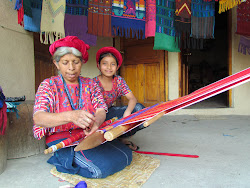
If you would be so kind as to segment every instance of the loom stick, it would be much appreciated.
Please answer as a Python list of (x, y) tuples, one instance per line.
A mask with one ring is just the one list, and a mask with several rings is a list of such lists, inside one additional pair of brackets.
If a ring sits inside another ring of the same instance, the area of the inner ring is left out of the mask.
[(90, 149), (96, 147), (100, 145), (106, 141), (104, 138), (103, 133), (103, 131), (97, 131), (90, 135), (85, 138), (84, 139), (84, 140), (79, 143), (74, 149), (74, 151), (77, 151)]
[(144, 123), (143, 124), (144, 127), (148, 127), (148, 126), (156, 121), (162, 117), (165, 113), (165, 111), (162, 112), (158, 114), (152, 118), (148, 120)]
[(52, 146), (47, 149), (44, 150), (44, 154), (47, 154), (55, 152), (55, 151), (64, 147), (64, 144), (61, 142), (57, 144)]
[(126, 124), (128, 125), (118, 126), (104, 133), (104, 137), (107, 141), (111, 141), (118, 137), (129, 130), (131, 130), (135, 125), (136, 127), (136, 123), (134, 126), (134, 124), (130, 125), (132, 124)]

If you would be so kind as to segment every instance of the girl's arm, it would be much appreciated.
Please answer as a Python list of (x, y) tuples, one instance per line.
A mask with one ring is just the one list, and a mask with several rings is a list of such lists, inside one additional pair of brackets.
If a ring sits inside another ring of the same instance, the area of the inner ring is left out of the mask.
[(125, 95), (128, 100), (128, 106), (123, 115), (123, 117), (125, 117), (131, 114), (134, 109), (136, 105), (137, 101), (136, 97), (134, 96), (132, 92), (129, 92), (129, 93)]

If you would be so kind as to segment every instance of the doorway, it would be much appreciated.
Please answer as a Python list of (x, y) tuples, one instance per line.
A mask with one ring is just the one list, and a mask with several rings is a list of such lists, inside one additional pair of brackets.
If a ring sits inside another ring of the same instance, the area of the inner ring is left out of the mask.
[[(179, 67), (180, 75), (180, 91), (179, 95), (182, 96), (192, 93), (194, 91), (210, 84), (226, 77), (230, 74), (231, 66), (231, 28), (229, 23), (231, 23), (231, 14), (227, 12), (226, 13), (218, 14), (218, 7), (216, 7), (215, 25), (214, 36), (216, 38), (212, 39), (204, 40), (204, 48), (200, 50), (189, 49), (181, 52), (179, 57), (180, 61)], [(198, 103), (189, 107), (189, 109), (202, 108), (226, 108), (230, 106), (230, 91), (220, 94), (208, 99)]]

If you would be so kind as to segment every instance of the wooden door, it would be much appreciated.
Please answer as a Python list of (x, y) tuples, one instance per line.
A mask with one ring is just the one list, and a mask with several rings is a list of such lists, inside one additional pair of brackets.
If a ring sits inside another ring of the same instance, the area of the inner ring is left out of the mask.
[(39, 33), (34, 33), (34, 48), (35, 66), (35, 91), (36, 93), (37, 89), (42, 81), (47, 78), (57, 75), (57, 70), (55, 66), (52, 62), (50, 53), (49, 52), (49, 45), (47, 45), (40, 43), (40, 38)]
[[(121, 41), (121, 52), (122, 50), (124, 60), (121, 69), (121, 75), (125, 80), (128, 85), (139, 102), (145, 106), (151, 106), (160, 102), (166, 101), (165, 86), (165, 64), (166, 60), (165, 51), (161, 50), (153, 50), (153, 38), (143, 40), (127, 39), (122, 38)], [(122, 105), (127, 105), (127, 101), (126, 97), (122, 97)]]

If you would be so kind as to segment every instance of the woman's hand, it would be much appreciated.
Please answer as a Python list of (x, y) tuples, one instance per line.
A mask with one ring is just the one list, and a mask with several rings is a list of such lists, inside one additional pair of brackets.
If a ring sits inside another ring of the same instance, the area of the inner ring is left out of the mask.
[(94, 120), (92, 127), (91, 125), (90, 129), (88, 129), (84, 130), (85, 135), (89, 135), (97, 131), (102, 123), (103, 123), (106, 117), (106, 113), (104, 109), (100, 108), (98, 108), (97, 110), (96, 108), (95, 117), (95, 122)]
[(92, 127), (95, 121), (95, 117), (90, 113), (84, 110), (73, 110), (75, 111), (71, 111), (71, 122), (72, 122), (76, 125), (87, 131), (91, 129), (92, 129)]

